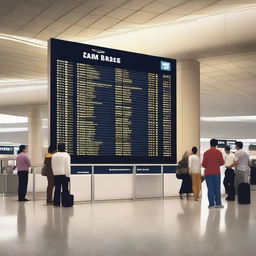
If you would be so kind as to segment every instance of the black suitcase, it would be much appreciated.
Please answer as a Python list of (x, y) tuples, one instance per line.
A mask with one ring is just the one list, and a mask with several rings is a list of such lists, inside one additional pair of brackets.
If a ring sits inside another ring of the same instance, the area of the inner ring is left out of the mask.
[(250, 183), (252, 185), (256, 185), (256, 167), (251, 167)]
[(251, 201), (250, 196), (250, 187), (249, 183), (241, 183), (240, 185), (239, 183), (238, 190), (238, 200), (239, 204), (250, 204)]
[(62, 192), (61, 196), (62, 200), (62, 206), (65, 207), (73, 207), (74, 201), (74, 195), (70, 194), (70, 181), (69, 184), (69, 191), (67, 192)]

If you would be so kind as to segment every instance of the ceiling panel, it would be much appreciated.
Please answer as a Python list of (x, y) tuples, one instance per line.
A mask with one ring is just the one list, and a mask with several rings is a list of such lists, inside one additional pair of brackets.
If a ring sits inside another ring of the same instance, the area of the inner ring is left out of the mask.
[(201, 78), (201, 116), (224, 116), (247, 115), (255, 115), (256, 103), (255, 99), (256, 95), (256, 60), (251, 60), (250, 57), (255, 55), (255, 52), (248, 52), (248, 53), (229, 55), (217, 56), (208, 58), (200, 59), (200, 63), (204, 63), (202, 65), (200, 80)]
[(122, 8), (118, 8), (108, 13), (107, 18), (108, 16), (114, 18), (121, 20), (122, 20), (133, 14), (133, 13), (137, 11), (129, 9)]
[(168, 11), (169, 10), (171, 10), (169, 9), (173, 7), (168, 6), (170, 5), (160, 3), (156, 1), (153, 2), (149, 4), (145, 7), (140, 10), (144, 11), (153, 12), (161, 14)]
[(126, 18), (127, 23), (128, 22), (138, 24), (142, 24), (155, 17), (159, 15), (158, 14), (153, 12), (139, 11)]
[[(83, 26), (84, 30), (88, 28), (102, 30), (97, 33), (93, 33), (93, 37), (102, 36), (102, 33), (107, 34), (113, 34), (126, 31), (139, 29), (156, 25), (177, 22), (189, 19), (193, 19), (215, 14), (229, 10), (235, 10), (241, 8), (254, 7), (256, 6), (256, 1), (241, 1), (231, 0), (227, 1), (207, 0), (195, 0), (193, 1), (185, 0), (122, 0), (46, 0), (42, 1), (36, 0), (11, 0), (7, 1), (0, 1), (0, 9), (3, 13), (0, 17), (0, 33), (10, 33), (13, 35), (23, 35), (29, 37), (47, 40), (47, 36), (55, 36), (51, 31), (56, 32), (56, 36), (63, 37), (62, 32), (69, 30), (64, 34), (69, 38), (79, 39), (83, 41), (91, 38), (91, 34), (82, 33), (82, 35), (76, 35), (73, 29), (67, 30), (75, 25)], [(120, 20), (118, 32), (115, 27), (117, 23), (114, 19)], [(125, 26), (130, 23), (135, 26)]]

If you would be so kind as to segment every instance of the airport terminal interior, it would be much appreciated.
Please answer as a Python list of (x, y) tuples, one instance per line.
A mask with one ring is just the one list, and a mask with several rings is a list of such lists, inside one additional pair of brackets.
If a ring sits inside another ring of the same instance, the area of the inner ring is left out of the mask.
[[(255, 256), (256, 214), (256, 1), (250, 0), (0, 0), (0, 256), (26, 255), (31, 256), (195, 256)], [(56, 147), (59, 152), (51, 151), (50, 174), (46, 172), (49, 145)], [(201, 190), (196, 197), (195, 175), (199, 173)], [(195, 174), (191, 160), (194, 155), (198, 155), (198, 168)], [(54, 182), (53, 194), (45, 193), (50, 182)], [(218, 164), (212, 165), (213, 152), (219, 157)], [(62, 182), (62, 195), (58, 195), (55, 188), (61, 185), (57, 182)], [(65, 156), (61, 165), (56, 159)], [(232, 154), (232, 165), (226, 164)], [(211, 177), (217, 180), (212, 188)], [(194, 153), (192, 147), (197, 147), (198, 151)], [(215, 201), (212, 206), (211, 193)], [(28, 180), (25, 185), (24, 173)], [(232, 171), (232, 179), (228, 175)]]

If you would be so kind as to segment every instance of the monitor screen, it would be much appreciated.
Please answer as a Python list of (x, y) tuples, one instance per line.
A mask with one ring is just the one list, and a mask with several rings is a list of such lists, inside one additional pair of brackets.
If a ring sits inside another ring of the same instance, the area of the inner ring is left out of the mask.
[(49, 44), (50, 84), (50, 138), (51, 144), (66, 143), (67, 152), (71, 153), (72, 163), (159, 163), (176, 163), (176, 60), (146, 55), (55, 39), (50, 39)]

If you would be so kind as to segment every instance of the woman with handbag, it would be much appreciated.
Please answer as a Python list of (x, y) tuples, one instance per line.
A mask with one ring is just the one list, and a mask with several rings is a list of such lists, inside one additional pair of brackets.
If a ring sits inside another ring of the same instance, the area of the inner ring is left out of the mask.
[(180, 189), (179, 193), (180, 195), (180, 199), (183, 199), (183, 194), (186, 194), (187, 198), (189, 198), (189, 194), (192, 193), (192, 181), (191, 177), (189, 173), (188, 160), (190, 153), (189, 151), (186, 151), (183, 156), (181, 160), (181, 161), (178, 162), (179, 170), (179, 171), (181, 174), (182, 183)]
[(44, 164), (44, 165), (42, 169), (42, 175), (47, 177), (48, 184), (47, 187), (47, 204), (52, 204), (53, 202), (52, 195), (54, 187), (54, 177), (52, 169), (52, 157), (55, 152), (56, 154), (56, 148), (53, 146), (49, 146), (48, 151), (49, 152), (45, 155)]

